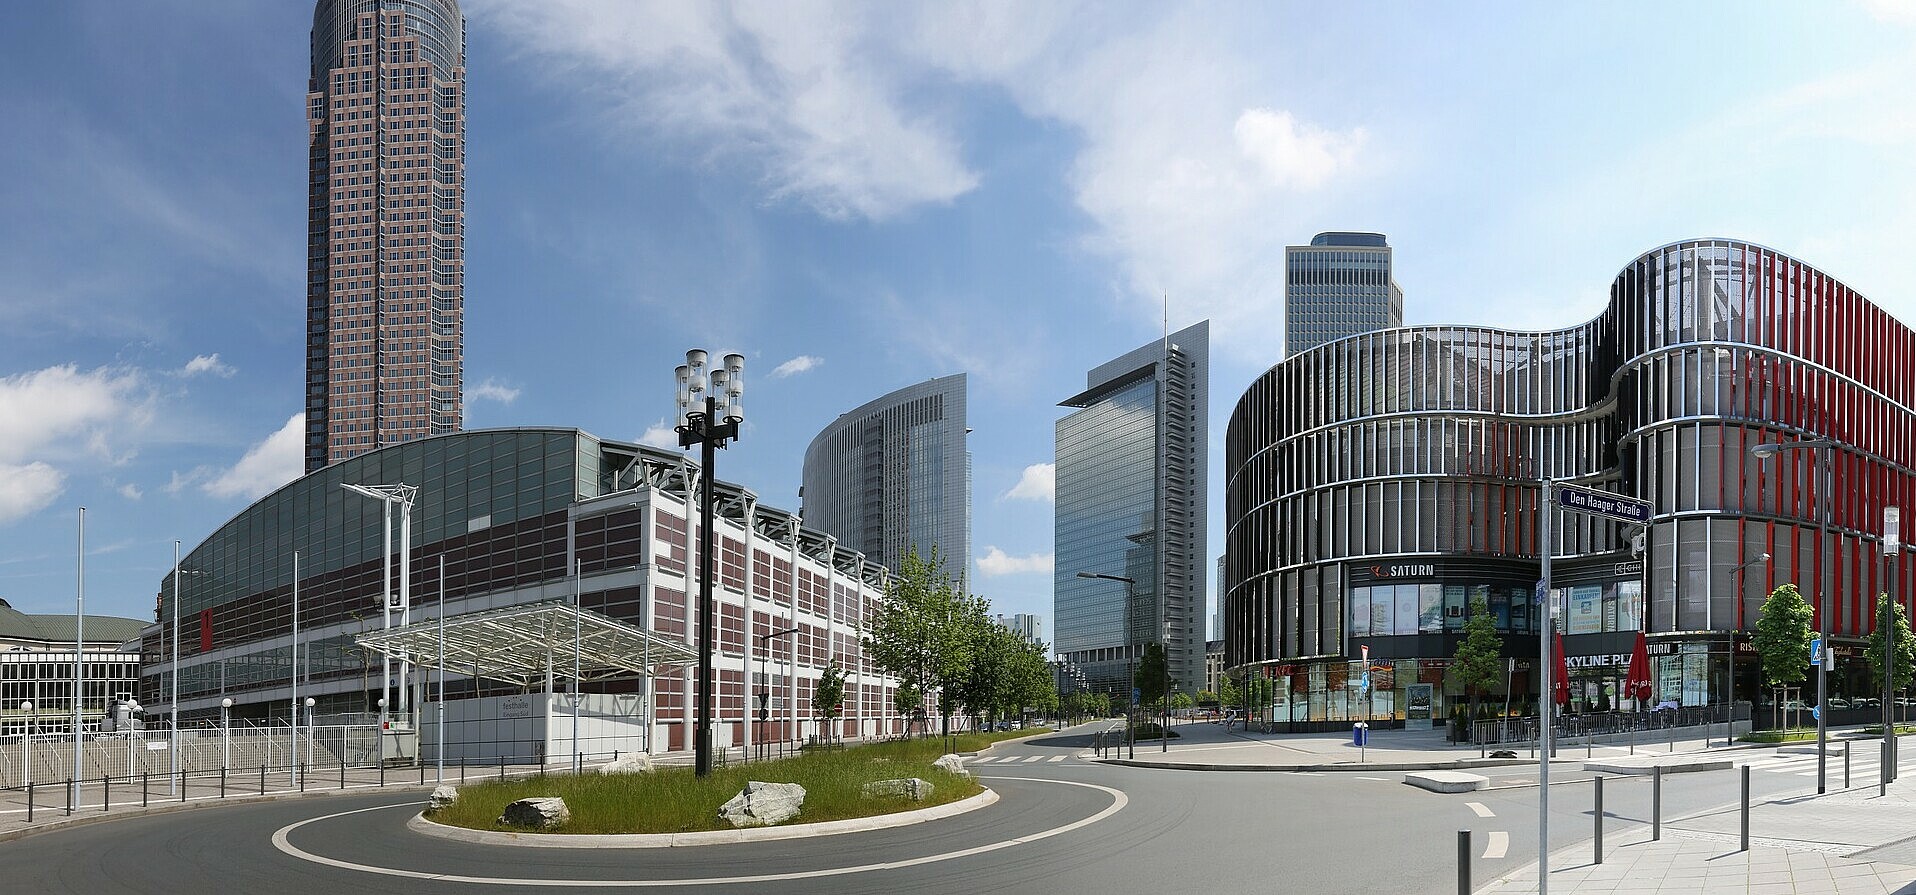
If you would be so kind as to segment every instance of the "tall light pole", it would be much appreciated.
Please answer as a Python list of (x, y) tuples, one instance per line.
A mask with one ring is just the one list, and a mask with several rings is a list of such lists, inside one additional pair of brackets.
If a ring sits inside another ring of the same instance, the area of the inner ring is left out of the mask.
[[(1104, 580), (1122, 583), (1125, 587), (1126, 599), (1125, 605), (1130, 608), (1135, 602), (1135, 589), (1136, 581), (1130, 577), (1083, 571), (1077, 571), (1076, 577), (1086, 579)], [(1168, 655), (1165, 655), (1165, 672), (1167, 685), (1164, 697), (1168, 704)], [(1166, 732), (1163, 751), (1168, 751), (1168, 732)]]
[[(410, 485), (365, 485), (341, 483), (341, 488), (382, 502), (383, 539), (382, 556), (382, 612), (385, 630), (392, 628), (392, 613), (396, 608), (401, 612), (401, 625), (409, 622), (410, 594), (410, 520), (418, 489)], [(390, 698), (393, 682), (390, 656), (382, 651), (382, 683), (380, 704), (380, 729), (382, 761), (384, 739), (388, 725), (387, 707), (391, 705)], [(397, 502), (401, 508), (400, 579), (397, 595), (392, 586), (392, 506)], [(399, 706), (403, 714), (407, 706), (405, 682), (407, 663), (402, 656)]]
[(696, 348), (686, 353), (686, 363), (676, 368), (677, 431), (682, 448), (701, 445), (701, 534), (699, 546), (699, 570), (700, 588), (698, 648), (699, 653), (695, 756), (695, 776), (708, 777), (712, 767), (711, 744), (714, 635), (716, 610), (713, 584), (715, 489), (715, 451), (739, 437), (739, 425), (743, 420), (742, 402), (744, 357), (739, 354), (726, 354), (722, 367), (707, 371), (708, 352)]
[(73, 741), (73, 757), (68, 814), (72, 812), (72, 806), (80, 804), (82, 752), (82, 705), (84, 693), (83, 655), (84, 647), (83, 630), (84, 618), (85, 518), (86, 508), (81, 506), (78, 510), (78, 525), (76, 615), (73, 695), (72, 705)]
[[(759, 679), (766, 682), (760, 694), (761, 703), (759, 720), (761, 724), (769, 712), (769, 699), (771, 692), (769, 681), (766, 672), (766, 659), (768, 652), (768, 644), (770, 640), (798, 633), (801, 629), (797, 625), (782, 630), (757, 636), (759, 657), (761, 662)], [(762, 746), (763, 730), (761, 725), (759, 731)]]
[[(1734, 739), (1735, 681), (1736, 630), (1732, 629), (1728, 642), (1729, 653), (1728, 658), (1726, 733), (1726, 746), (1733, 745)], [(1743, 571), (1748, 568), (1766, 563), (1771, 559), (1771, 554), (1765, 552), (1756, 558), (1739, 564), (1732, 568), (1739, 615), (1744, 599), (1744, 582)]]
[(19, 708), (26, 717), (26, 724), (23, 728), (22, 741), (22, 785), (23, 789), (31, 784), (31, 752), (32, 732), (34, 725), (34, 704), (30, 701), (22, 701)]
[(1826, 793), (1828, 704), (1827, 699), (1827, 669), (1833, 659), (1833, 644), (1829, 619), (1834, 557), (1830, 554), (1832, 466), (1832, 455), (1837, 442), (1826, 438), (1810, 438), (1778, 443), (1761, 443), (1750, 446), (1750, 452), (1759, 459), (1771, 459), (1782, 451), (1794, 449), (1812, 449), (1817, 451), (1822, 481), (1817, 491), (1821, 526), (1819, 544), (1823, 579), (1819, 590), (1817, 618), (1823, 653), (1816, 662), (1817, 692), (1817, 793)]
[(230, 710), (234, 702), (229, 696), (221, 699), (222, 745), (222, 771), (230, 765)]

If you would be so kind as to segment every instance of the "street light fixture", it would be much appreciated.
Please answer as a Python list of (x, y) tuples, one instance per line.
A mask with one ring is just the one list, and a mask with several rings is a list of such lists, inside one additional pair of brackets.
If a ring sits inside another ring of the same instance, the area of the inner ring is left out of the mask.
[(34, 718), (33, 714), (34, 704), (30, 701), (21, 701), (20, 706), (21, 712), (27, 716), (26, 725), (23, 729), (22, 740), (22, 783), (23, 789), (30, 785), (31, 775), (30, 753)]
[[(349, 491), (382, 502), (383, 541), (382, 560), (382, 610), (385, 630), (391, 630), (393, 609), (401, 611), (401, 625), (409, 624), (410, 611), (411, 515), (418, 488), (410, 485), (363, 485), (341, 482), (341, 487)], [(382, 652), (382, 683), (380, 705), (380, 734), (383, 739), (389, 724), (386, 709), (393, 683), (390, 655)], [(396, 596), (392, 586), (392, 509), (396, 501), (401, 507), (399, 588)], [(402, 652), (400, 668), (399, 709), (403, 715), (408, 707), (405, 682), (408, 676), (409, 661)]]
[(759, 656), (761, 663), (759, 679), (767, 683), (762, 684), (765, 688), (758, 694), (760, 702), (758, 723), (759, 745), (764, 750), (763, 729), (762, 725), (769, 715), (769, 701), (771, 690), (766, 670), (766, 662), (768, 653), (767, 644), (770, 640), (797, 633), (801, 630), (797, 625), (782, 630), (757, 636)]
[(1817, 451), (1822, 481), (1818, 491), (1819, 514), (1821, 523), (1819, 553), (1825, 556), (1817, 606), (1818, 636), (1825, 652), (1816, 663), (1817, 689), (1817, 793), (1826, 793), (1828, 704), (1827, 699), (1827, 668), (1833, 655), (1833, 643), (1830, 636), (1829, 617), (1834, 563), (1828, 560), (1829, 537), (1832, 526), (1830, 501), (1832, 456), (1837, 443), (1828, 438), (1808, 438), (1780, 443), (1761, 443), (1750, 446), (1751, 455), (1767, 461), (1785, 450), (1810, 449)]
[(695, 776), (708, 777), (712, 767), (711, 745), (714, 636), (716, 611), (713, 584), (715, 489), (715, 451), (739, 437), (739, 427), (744, 418), (742, 406), (744, 356), (735, 353), (724, 356), (722, 367), (707, 370), (708, 353), (697, 348), (686, 353), (686, 363), (675, 368), (677, 416), (675, 427), (682, 448), (701, 445), (701, 535), (699, 543), (699, 568), (700, 590), (698, 646), (699, 657), (695, 755)]
[(222, 747), (222, 771), (230, 765), (230, 710), (233, 704), (233, 698), (227, 697), (221, 699)]

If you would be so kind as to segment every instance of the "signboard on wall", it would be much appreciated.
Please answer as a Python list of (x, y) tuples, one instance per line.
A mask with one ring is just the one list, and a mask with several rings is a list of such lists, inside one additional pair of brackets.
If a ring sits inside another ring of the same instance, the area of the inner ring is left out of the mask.
[(1426, 683), (1418, 683), (1408, 686), (1406, 713), (1407, 720), (1428, 720), (1432, 717), (1433, 685)]

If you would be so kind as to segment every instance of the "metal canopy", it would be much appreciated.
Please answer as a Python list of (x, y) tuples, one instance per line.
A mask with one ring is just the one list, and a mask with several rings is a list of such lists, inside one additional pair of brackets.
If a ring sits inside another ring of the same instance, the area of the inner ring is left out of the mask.
[[(581, 610), (564, 601), (547, 601), (448, 617), (443, 622), (443, 668), (449, 672), (517, 683), (526, 687), (543, 683), (549, 676), (569, 680), (573, 676), (575, 645), (581, 680), (599, 681), (631, 674), (650, 674), (661, 668), (696, 662), (697, 652), (684, 642), (654, 634), (595, 612)], [(356, 636), (356, 643), (396, 659), (403, 658), (428, 669), (442, 666), (441, 623), (436, 619)]]

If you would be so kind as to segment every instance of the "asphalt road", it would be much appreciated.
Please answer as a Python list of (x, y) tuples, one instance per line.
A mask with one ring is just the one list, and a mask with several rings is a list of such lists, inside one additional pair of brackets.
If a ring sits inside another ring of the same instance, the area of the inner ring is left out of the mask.
[[(0, 843), (0, 891), (38, 893), (549, 892), (557, 888), (652, 888), (666, 891), (818, 893), (979, 892), (1017, 887), (1026, 891), (1140, 893), (1172, 891), (1455, 893), (1457, 830), (1472, 829), (1474, 875), (1479, 884), (1536, 860), (1537, 794), (1534, 768), (1501, 769), (1496, 780), (1508, 787), (1465, 795), (1436, 794), (1404, 786), (1400, 774), (1207, 772), (1108, 767), (1084, 761), (1085, 737), (1051, 735), (997, 749), (973, 770), (1002, 795), (996, 805), (952, 819), (890, 830), (764, 843), (665, 849), (497, 848), (424, 837), (405, 829), (421, 795), (390, 793), (279, 801), (112, 821)], [(1739, 780), (1734, 772), (1703, 772), (1665, 777), (1666, 819), (1735, 805)], [(1552, 846), (1559, 849), (1590, 838), (1592, 785), (1582, 773), (1551, 789)], [(1607, 835), (1642, 838), (1650, 806), (1647, 778), (1606, 781)], [(1813, 792), (1814, 782), (1792, 767), (1752, 775), (1758, 798)]]

